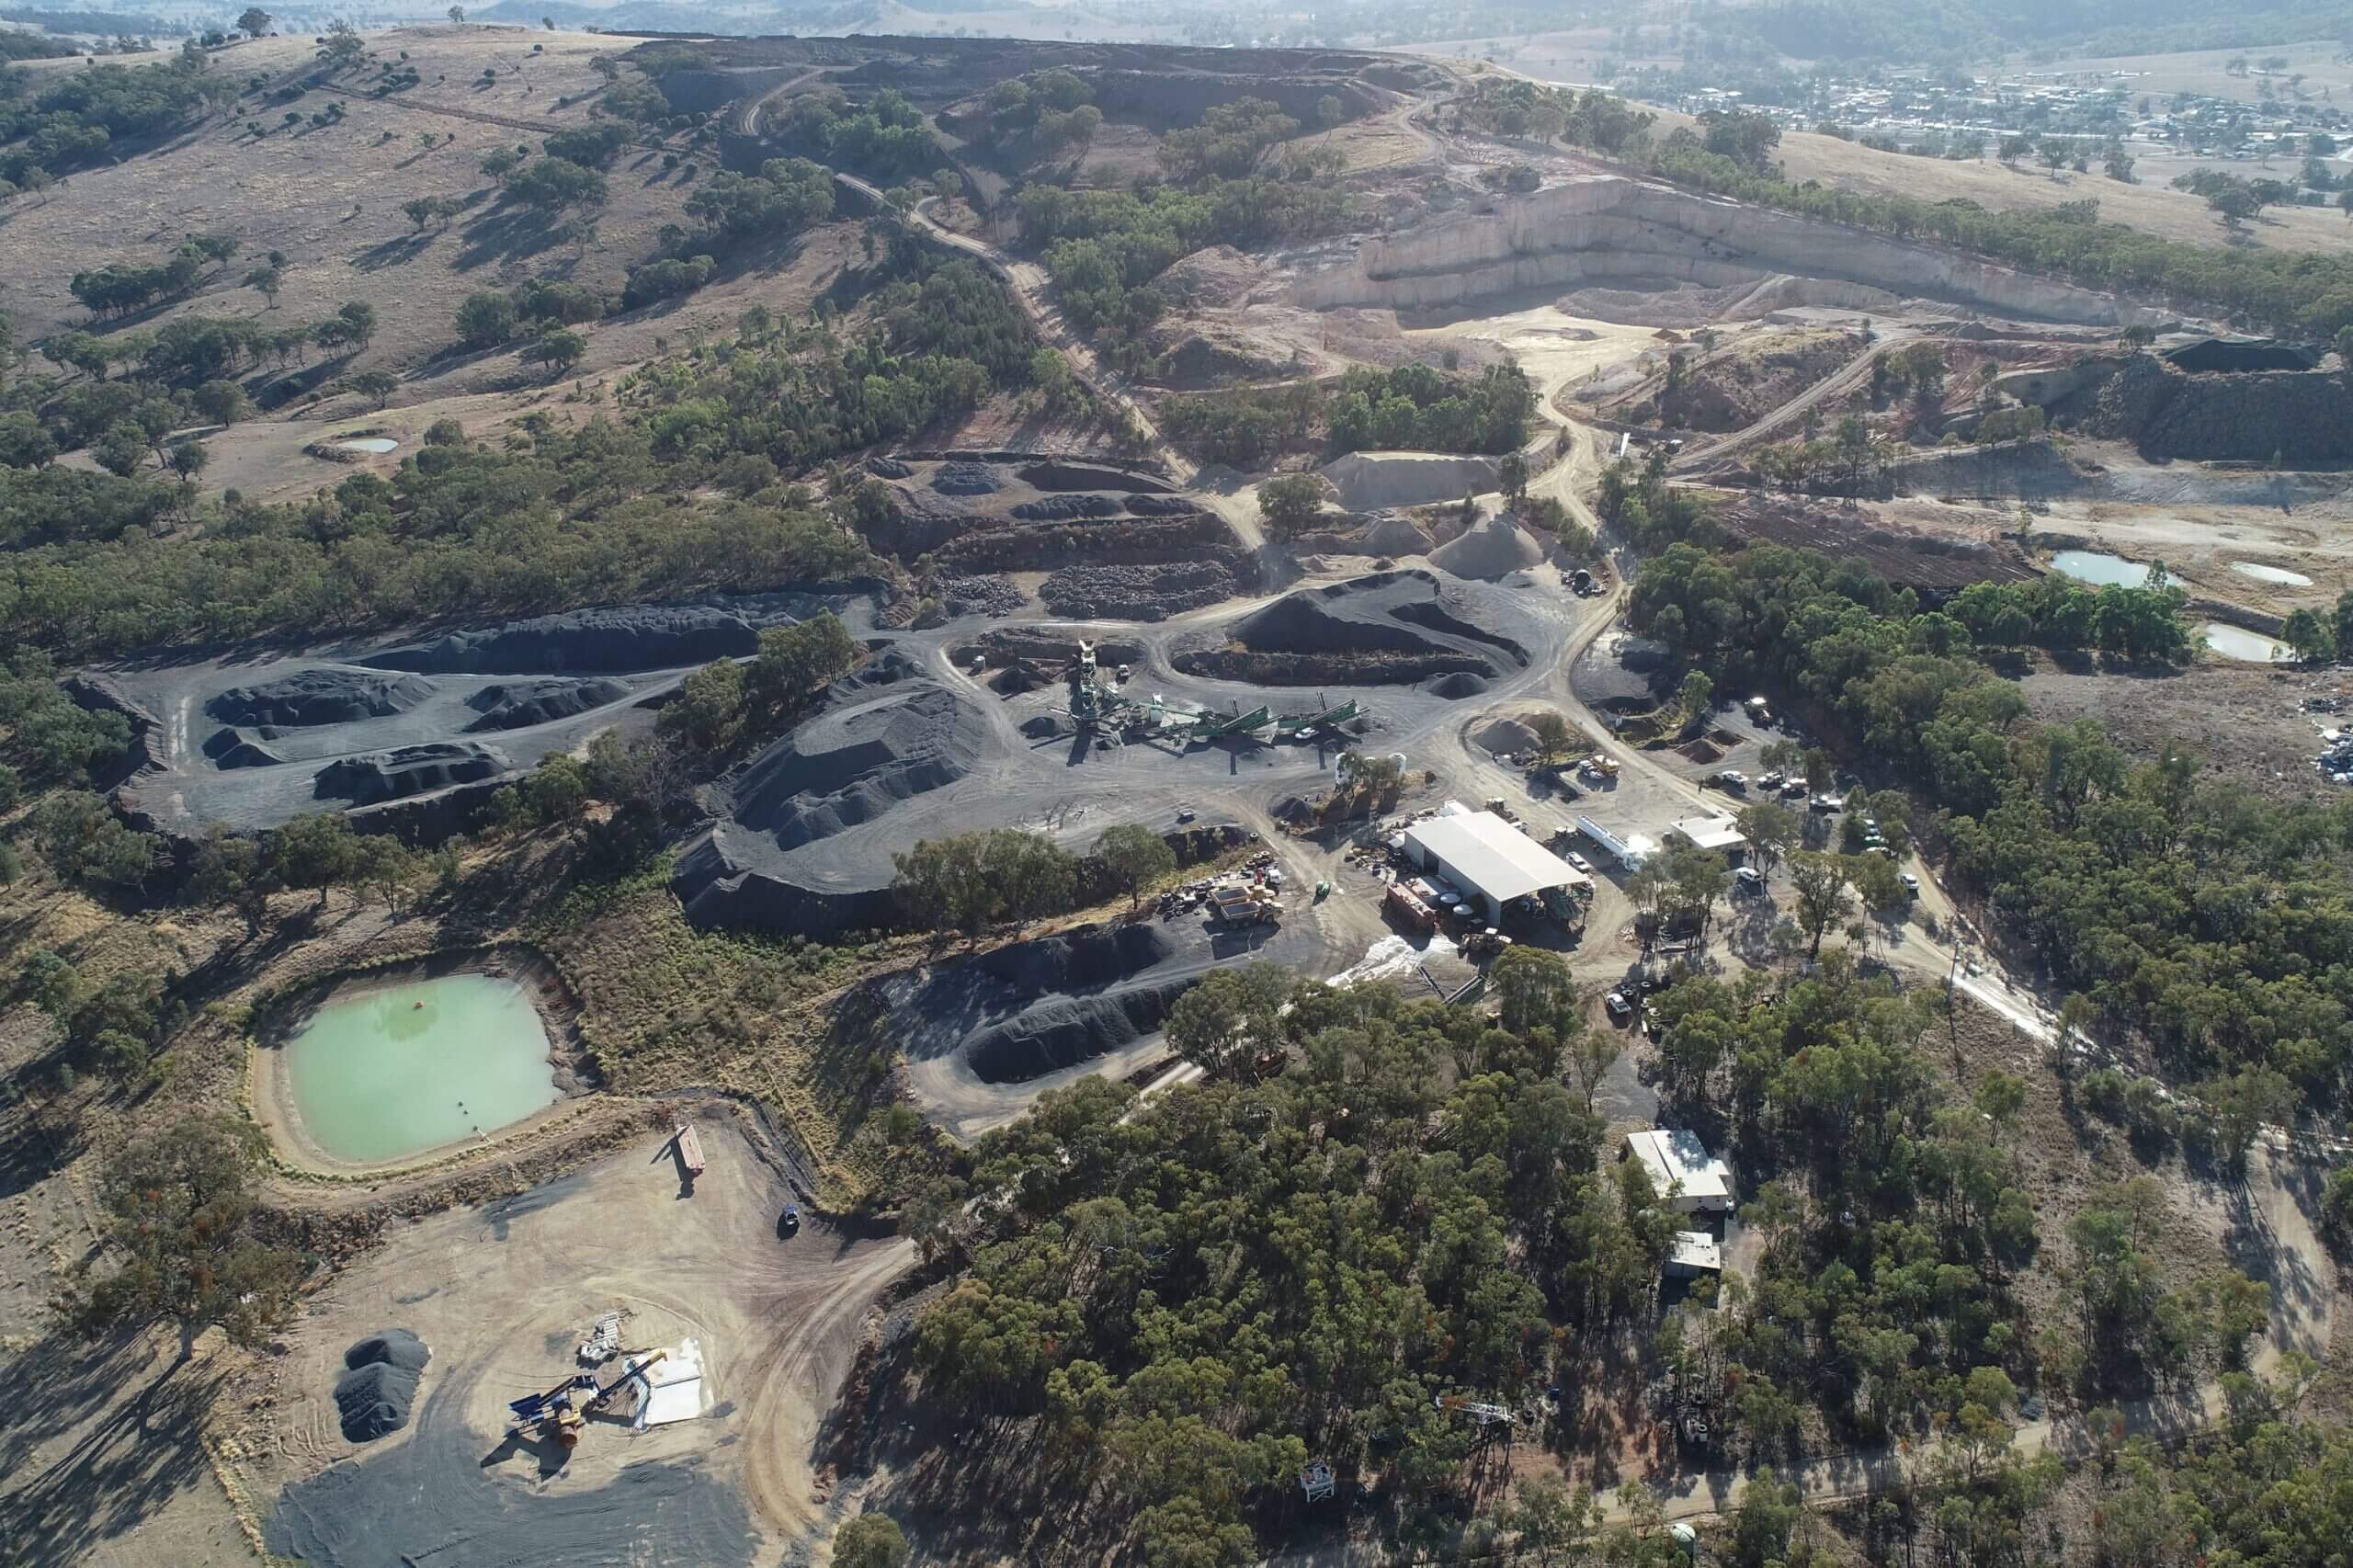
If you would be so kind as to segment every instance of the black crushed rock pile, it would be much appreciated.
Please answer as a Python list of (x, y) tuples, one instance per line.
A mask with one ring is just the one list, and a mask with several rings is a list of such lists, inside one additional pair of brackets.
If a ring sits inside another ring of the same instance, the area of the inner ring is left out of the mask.
[(907, 479), (915, 472), (911, 465), (895, 458), (878, 454), (866, 460), (865, 467), (873, 474), (887, 479)]
[(466, 701), (482, 716), (466, 727), (469, 732), (499, 731), (524, 728), (569, 718), (619, 700), (628, 694), (628, 686), (613, 679), (544, 679), (491, 685), (474, 693)]
[(208, 713), (227, 724), (304, 727), (349, 722), (402, 713), (434, 696), (433, 685), (414, 676), (392, 676), (367, 670), (320, 668), (303, 670), (256, 685), (229, 688), (215, 695), (205, 706)]
[(1150, 968), (1168, 959), (1176, 949), (1156, 926), (1131, 924), (1109, 928), (1091, 926), (995, 949), (979, 960), (979, 967), (992, 977), (1031, 994), (1074, 991), (1104, 984)]
[(1458, 699), (1483, 694), (1490, 688), (1488, 681), (1471, 672), (1456, 671), (1436, 676), (1424, 683), (1424, 689), (1436, 696), (1449, 699)]
[(217, 731), (203, 743), (202, 752), (217, 767), (224, 770), (277, 765), (285, 760), (231, 728), (224, 728)]
[(977, 1032), (963, 1047), (964, 1061), (983, 1082), (993, 1084), (1026, 1082), (1054, 1071), (1069, 1068), (1130, 1044), (1164, 1027), (1171, 1006), (1198, 977), (1186, 977), (1092, 997), (1048, 996), (1020, 1014)]
[(1182, 495), (1149, 494), (1129, 494), (1124, 503), (1127, 511), (1132, 515), (1143, 517), (1165, 517), (1187, 516), (1201, 510), (1197, 503)]
[(1153, 621), (1230, 598), (1237, 592), (1233, 570), (1222, 560), (1210, 559), (1142, 564), (1066, 567), (1051, 574), (1040, 586), (1040, 599), (1050, 613), (1085, 619), (1105, 619)]
[(1061, 733), (1061, 722), (1051, 715), (1040, 714), (1024, 721), (1019, 727), (1021, 734), (1029, 738), (1040, 740), (1052, 738)]
[(486, 780), (506, 771), (507, 763), (500, 754), (478, 743), (436, 743), (337, 759), (321, 769), (314, 777), (313, 797), (324, 800), (343, 800), (360, 806), (407, 798), (452, 786)]
[(343, 1437), (356, 1444), (381, 1438), (408, 1425), (421, 1373), (430, 1358), (429, 1350), (410, 1330), (393, 1329), (358, 1341), (346, 1352), (347, 1371), (338, 1379), (335, 1391)]
[(998, 476), (986, 465), (961, 460), (944, 463), (934, 474), (930, 482), (931, 488), (943, 494), (986, 494), (995, 493), (1002, 487)]
[(1166, 482), (1125, 469), (1049, 460), (1029, 463), (1017, 471), (1020, 480), (1039, 490), (1048, 492), (1103, 490), (1138, 494), (1164, 494), (1171, 488)]
[(1109, 496), (1088, 494), (1053, 494), (1038, 500), (1017, 503), (1010, 508), (1012, 517), (1026, 521), (1050, 521), (1102, 518), (1120, 515), (1123, 509), (1121, 502)]
[(977, 711), (921, 674), (904, 654), (888, 654), (830, 689), (824, 710), (747, 762), (731, 787), (733, 821), (787, 851), (880, 816), (899, 801), (953, 783), (972, 770), (983, 742), (984, 722)]
[(723, 604), (637, 605), (581, 609), (448, 634), (431, 641), (386, 649), (368, 656), (365, 662), (380, 668), (433, 673), (513, 674), (615, 674), (678, 667), (756, 653), (760, 629), (793, 619), (781, 609)]

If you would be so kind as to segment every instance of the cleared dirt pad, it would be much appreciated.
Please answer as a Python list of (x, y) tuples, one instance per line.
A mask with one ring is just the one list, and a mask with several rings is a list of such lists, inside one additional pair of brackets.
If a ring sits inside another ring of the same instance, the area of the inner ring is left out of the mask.
[[(855, 1241), (817, 1228), (780, 1240), (777, 1218), (790, 1195), (731, 1112), (714, 1112), (698, 1124), (709, 1170), (688, 1188), (658, 1131), (624, 1153), (512, 1199), (404, 1225), (316, 1300), (292, 1335), (277, 1418), (279, 1452), (267, 1533), (272, 1550), (342, 1568), (388, 1568), (425, 1561), (540, 1564), (750, 1564), (812, 1518), (808, 1455), (817, 1419), (847, 1367), (865, 1307), (913, 1254), (906, 1243)], [(506, 1401), (548, 1388), (574, 1369), (574, 1345), (600, 1312), (625, 1308), (624, 1345), (661, 1346), (698, 1338), (707, 1365), (707, 1415), (633, 1436), (622, 1419), (592, 1418), (567, 1463), (554, 1448), (504, 1437)], [(333, 1392), (353, 1342), (389, 1323), (409, 1327), (434, 1351), (410, 1426), (358, 1449), (343, 1438)]]

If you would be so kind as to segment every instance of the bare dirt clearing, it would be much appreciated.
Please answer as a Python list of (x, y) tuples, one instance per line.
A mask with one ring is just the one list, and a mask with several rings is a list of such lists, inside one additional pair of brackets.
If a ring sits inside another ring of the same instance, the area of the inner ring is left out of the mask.
[[(858, 1240), (810, 1224), (801, 1234), (780, 1236), (779, 1216), (792, 1195), (753, 1131), (730, 1110), (710, 1110), (695, 1121), (709, 1164), (705, 1176), (688, 1182), (658, 1131), (608, 1159), (509, 1199), (402, 1226), (316, 1298), (291, 1335), (252, 1479), (256, 1495), (280, 1494), (267, 1528), (273, 1548), (336, 1565), (400, 1564), (443, 1554), (499, 1562), (747, 1563), (813, 1518), (809, 1456), (818, 1421), (849, 1364), (866, 1308), (914, 1256), (908, 1243)], [(696, 1338), (706, 1368), (703, 1417), (635, 1433), (616, 1420), (593, 1419), (568, 1461), (551, 1447), (504, 1437), (507, 1401), (551, 1386), (574, 1369), (573, 1346), (601, 1312), (625, 1309), (624, 1345), (670, 1347)], [(433, 1351), (412, 1428), (362, 1447), (342, 1437), (330, 1396), (349, 1343), (391, 1325), (413, 1329)]]

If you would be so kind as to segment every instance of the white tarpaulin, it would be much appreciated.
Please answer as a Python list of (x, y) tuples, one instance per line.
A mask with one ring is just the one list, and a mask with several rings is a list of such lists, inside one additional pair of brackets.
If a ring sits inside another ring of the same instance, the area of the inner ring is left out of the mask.
[(668, 1351), (662, 1360), (645, 1369), (644, 1376), (650, 1385), (646, 1398), (642, 1402), (634, 1426), (640, 1429), (699, 1417), (704, 1414), (702, 1361), (698, 1341), (688, 1337)]

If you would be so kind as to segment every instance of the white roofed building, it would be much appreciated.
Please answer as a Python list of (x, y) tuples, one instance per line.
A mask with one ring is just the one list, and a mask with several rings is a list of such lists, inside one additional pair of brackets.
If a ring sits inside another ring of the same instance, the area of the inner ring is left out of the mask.
[(1656, 1191), (1682, 1212), (1732, 1211), (1734, 1202), (1733, 1176), (1728, 1164), (1711, 1153), (1696, 1134), (1683, 1130), (1647, 1130), (1628, 1134), (1623, 1156), (1639, 1159)]
[(1490, 923), (1501, 923), (1504, 907), (1515, 900), (1556, 889), (1572, 891), (1592, 880), (1492, 811), (1434, 816), (1411, 825), (1404, 833), (1405, 846), (1417, 865), (1485, 902)]

